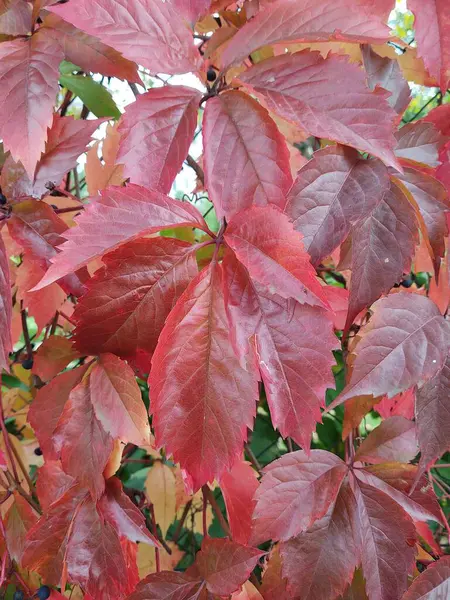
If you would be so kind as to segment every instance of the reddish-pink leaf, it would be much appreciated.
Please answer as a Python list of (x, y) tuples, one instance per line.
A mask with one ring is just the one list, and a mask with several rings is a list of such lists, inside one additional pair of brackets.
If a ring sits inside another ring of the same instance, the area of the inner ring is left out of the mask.
[(348, 311), (349, 293), (347, 289), (340, 287), (336, 287), (332, 285), (328, 285), (324, 288), (327, 300), (333, 312), (332, 316), (335, 329), (340, 330), (344, 329)]
[(254, 497), (255, 493), (259, 486), (256, 473), (249, 463), (240, 460), (233, 465), (231, 470), (223, 475), (220, 480), (220, 486), (224, 499), (229, 523), (232, 535), (234, 541), (241, 544), (248, 544), (251, 532), (252, 520), (252, 516), (255, 504)]
[(209, 9), (211, 4), (211, 0), (170, 0), (170, 3), (175, 7), (176, 11), (181, 13), (184, 19), (193, 27), (201, 16), (208, 14)]
[(206, 583), (206, 587), (211, 594), (223, 596), (228, 596), (238, 589), (249, 577), (257, 563), (264, 553), (257, 549), (242, 545), (226, 539), (204, 537), (202, 546), (196, 557), (195, 565), (200, 575)]
[(225, 240), (248, 270), (251, 276), (269, 289), (272, 293), (276, 293), (286, 299), (293, 298), (302, 303), (324, 306), (328, 306), (324, 293), (302, 243), (301, 236), (294, 229), (288, 217), (275, 208), (269, 206), (265, 207), (253, 207), (239, 213), (230, 221), (225, 234)]
[(417, 455), (418, 451), (416, 436), (416, 428), (414, 422), (399, 416), (395, 416), (384, 421), (374, 430), (370, 434), (357, 449), (354, 460), (372, 463), (378, 463), (394, 461), (409, 463)]
[(381, 202), (367, 217), (354, 228), (352, 235), (352, 275), (350, 287), (349, 307), (346, 328), (350, 327), (357, 315), (365, 308), (369, 306), (383, 294), (387, 294), (394, 284), (401, 280), (404, 273), (409, 272), (416, 244), (418, 240), (418, 225), (414, 209), (401, 189), (392, 182), (389, 189), (385, 193)]
[(90, 490), (92, 497), (97, 500), (104, 491), (105, 484), (103, 476), (103, 472), (113, 448), (113, 441), (110, 435), (105, 431), (95, 415), (91, 400), (91, 394), (89, 382), (83, 381), (72, 390), (62, 412), (53, 435), (54, 445), (61, 458), (63, 469)]
[(375, 410), (379, 413), (382, 418), (386, 419), (392, 416), (401, 416), (411, 420), (414, 416), (415, 393), (414, 388), (411, 388), (403, 393), (398, 394), (391, 398), (385, 396), (381, 401), (377, 403)]
[(20, 564), (25, 544), (25, 539), (27, 533), (37, 521), (37, 517), (30, 506), (27, 500), (26, 500), (16, 492), (14, 495), (14, 501), (9, 508), (5, 516), (4, 525), (6, 536), (6, 542), (10, 558)]
[(140, 582), (137, 586), (135, 591), (129, 596), (127, 600), (200, 600), (205, 584), (197, 579), (193, 579), (185, 573), (166, 571), (151, 574)]
[(173, 182), (187, 155), (194, 135), (197, 122), (198, 106), (202, 95), (196, 89), (179, 86), (169, 86), (160, 88), (154, 88), (139, 96), (136, 101), (127, 107), (121, 119), (118, 130), (121, 135), (116, 163), (124, 163), (124, 176), (130, 178), (131, 182), (165, 193), (169, 193)]
[(288, 589), (297, 600), (322, 600), (336, 598), (342, 594), (347, 586), (352, 581), (354, 571), (360, 560), (359, 541), (355, 530), (357, 505), (354, 495), (349, 484), (345, 482), (341, 487), (336, 499), (330, 506), (327, 513), (308, 530), (287, 541), (281, 543), (280, 550), (283, 563), (283, 575), (288, 579)]
[(424, 117), (424, 121), (433, 123), (436, 128), (445, 136), (450, 136), (450, 105), (444, 104), (434, 108)]
[(229, 341), (228, 326), (222, 292), (222, 267), (213, 261), (187, 288), (168, 317), (153, 358), (149, 382), (154, 426), (157, 445), (164, 445), (190, 476), (192, 486), (195, 490), (208, 481), (221, 476), (223, 472), (231, 468), (240, 452), (247, 435), (247, 428), (252, 428), (258, 394), (256, 378), (241, 368)]
[(450, 412), (448, 406), (450, 383), (450, 355), (441, 370), (420, 389), (416, 393), (416, 417), (418, 437), (421, 453), (420, 467), (423, 471), (450, 448)]
[(406, 589), (408, 581), (407, 576), (412, 570), (414, 563), (416, 534), (413, 522), (397, 503), (379, 491), (365, 484), (358, 482), (356, 493), (358, 508), (358, 514), (362, 564), (367, 593), (371, 600), (398, 600)]
[(410, 587), (402, 598), (402, 600), (444, 600), (450, 596), (450, 557), (446, 556), (428, 566), (428, 568), (415, 579)]
[(131, 443), (139, 446), (148, 444), (150, 439), (150, 430), (147, 412), (141, 396), (141, 392), (132, 370), (128, 365), (113, 354), (102, 354), (90, 375), (90, 399), (96, 416), (104, 430), (110, 434), (114, 439), (119, 439), (127, 443)]
[[(363, 63), (367, 76), (367, 82), (370, 89), (374, 90), (377, 85), (391, 92), (391, 96), (387, 99), (389, 104), (397, 113), (402, 114), (406, 109), (410, 100), (410, 88), (401, 71), (398, 61), (386, 57), (382, 57), (372, 50), (371, 45), (362, 45), (362, 53)], [(391, 1), (391, 9), (393, 4)]]
[(299, 172), (293, 186), (289, 192), (284, 210), (292, 220), (295, 229), (303, 235), (303, 241), (306, 249), (311, 256), (311, 263), (317, 264), (337, 248), (346, 238), (352, 225), (368, 215), (380, 202), (389, 185), (389, 179), (386, 167), (379, 160), (363, 160), (357, 151), (340, 145), (325, 148), (314, 153), (313, 157)]
[(39, 31), (30, 38), (19, 38), (9, 42), (5, 42), (0, 45), (0, 103), (2, 110), (0, 117), (0, 134), (6, 149), (10, 150), (12, 155), (16, 161), (21, 161), (29, 176), (33, 177), (35, 166), (44, 148), (47, 137), (47, 127), (51, 126), (53, 105), (58, 88), (58, 68), (63, 56), (61, 48), (57, 42), (45, 36), (44, 32)]
[(208, 229), (201, 215), (193, 205), (174, 200), (161, 193), (132, 184), (125, 187), (113, 186), (102, 192), (100, 196), (89, 205), (77, 219), (77, 226), (65, 232), (66, 241), (62, 244), (60, 253), (55, 258), (44, 278), (36, 288), (39, 289), (78, 269), (103, 254), (137, 237), (156, 232), (165, 228), (187, 226)]
[(279, 545), (275, 545), (272, 549), (264, 570), (260, 590), (264, 600), (291, 600), (291, 596), (287, 590), (287, 582), (286, 578), (282, 576), (282, 564), (279, 549)]
[(41, 380), (46, 381), (50, 380), (66, 367), (69, 363), (79, 357), (79, 353), (74, 350), (72, 342), (68, 339), (60, 336), (52, 335), (43, 342), (34, 356), (33, 373), (39, 376)]
[(12, 36), (29, 34), (31, 30), (31, 19), (32, 13), (30, 4), (21, 0), (3, 0), (0, 3), (0, 34)]
[(183, 291), (198, 272), (195, 256), (191, 245), (179, 240), (158, 237), (150, 239), (138, 239), (128, 243), (102, 258), (106, 266), (99, 270), (87, 284), (88, 291), (78, 302), (73, 317), (77, 325), (75, 333), (76, 346), (82, 351), (88, 354), (111, 352), (125, 358), (135, 356), (140, 349), (146, 351), (150, 356), (154, 351), (161, 331), (168, 315)]
[(353, 42), (381, 43), (389, 38), (389, 29), (382, 22), (382, 18), (368, 6), (367, 0), (323, 0), (319, 3), (312, 0), (305, 0), (300, 3), (296, 0), (282, 0), (270, 4), (265, 10), (261, 10), (257, 16), (251, 20), (234, 36), (233, 41), (224, 52), (223, 61), (226, 66), (241, 61), (254, 51), (263, 46), (282, 41), (319, 42), (335, 39)]
[(94, 502), (89, 497), (80, 503), (69, 532), (65, 557), (69, 579), (79, 585), (95, 598), (103, 600), (117, 600), (123, 598), (127, 588), (126, 567), (118, 535), (110, 524), (104, 521), (98, 513)]
[(190, 32), (170, 3), (157, 0), (79, 0), (75, 3), (71, 2), (51, 7), (50, 11), (58, 15), (68, 22), (89, 34), (99, 38), (104, 43), (119, 51), (127, 58), (147, 68), (153, 73), (177, 74), (195, 71), (199, 55)]
[(347, 465), (337, 456), (321, 450), (312, 450), (309, 456), (303, 451), (288, 453), (265, 468), (263, 477), (256, 495), (257, 504), (253, 516), (254, 524), (252, 542), (257, 543), (270, 539), (275, 540), (286, 540), (307, 529), (326, 514), (329, 507), (335, 500), (348, 469)]
[(82, 70), (96, 72), (109, 77), (116, 77), (123, 80), (136, 83), (141, 83), (137, 70), (137, 65), (123, 57), (119, 52), (104, 44), (97, 38), (83, 32), (62, 19), (55, 14), (48, 14), (45, 18), (42, 26), (46, 31), (47, 36), (52, 36), (62, 45), (65, 59), (80, 67)]
[(271, 203), (283, 208), (286, 194), (292, 182), (289, 164), (289, 152), (285, 141), (267, 111), (254, 99), (240, 91), (230, 91), (210, 99), (206, 104), (203, 122), (205, 184), (220, 220), (224, 216), (228, 220), (240, 211), (253, 206), (265, 206)]
[(54, 449), (54, 445), (52, 439), (56, 428), (70, 394), (73, 388), (80, 383), (87, 370), (87, 366), (82, 366), (77, 368), (63, 373), (54, 378), (50, 383), (39, 389), (30, 407), (28, 415), (28, 419), (35, 432), (42, 450), (46, 459), (56, 458), (57, 454)]
[(12, 308), (11, 287), (9, 265), (9, 257), (0, 231), (0, 369), (9, 369), (9, 359), (8, 355), (12, 350), (11, 328)]
[[(331, 139), (377, 156), (387, 164), (397, 168), (398, 163), (393, 153), (395, 142), (392, 132), (393, 125), (398, 118), (394, 110), (389, 107), (387, 100), (388, 93), (379, 87), (373, 92), (367, 87), (363, 70), (342, 56), (331, 55), (324, 59), (319, 52), (305, 50), (291, 55), (285, 54), (261, 62), (239, 76), (240, 80), (262, 97), (269, 109), (315, 136)], [(333, 94), (329, 93), (331, 87)]]
[(311, 436), (321, 418), (320, 408), (324, 406), (326, 388), (335, 386), (331, 369), (335, 361), (332, 352), (338, 346), (332, 323), (323, 310), (316, 307), (302, 306), (292, 300), (287, 300), (271, 294), (260, 285), (251, 281), (245, 269), (229, 252), (224, 261), (226, 306), (231, 328), (231, 340), (242, 363), (252, 365), (261, 372), (274, 427), (278, 428), (284, 437), (290, 436), (300, 445), (309, 450)]
[(149, 544), (155, 546), (161, 545), (148, 530), (145, 523), (145, 519), (142, 513), (131, 501), (123, 491), (121, 482), (116, 478), (111, 478), (106, 483), (106, 491), (100, 500), (98, 506), (101, 512), (104, 516), (114, 527), (119, 535), (125, 537), (133, 542), (139, 542)]
[(414, 26), (419, 56), (423, 58), (425, 66), (429, 72), (440, 84), (442, 92), (445, 93), (449, 79), (450, 63), (450, 17), (446, 0), (408, 0), (408, 8), (415, 14), (415, 19)]
[(374, 313), (371, 319), (361, 332), (361, 338), (355, 349), (356, 356), (349, 381), (343, 392), (330, 406), (334, 407), (355, 396), (368, 395), (376, 397), (388, 394), (390, 397), (417, 384), (421, 385), (436, 374), (442, 368), (447, 356), (449, 333), (449, 325), (440, 314), (435, 304), (427, 298), (417, 294), (404, 292), (391, 295), (376, 302), (372, 308)]
[(37, 494), (41, 508), (47, 513), (51, 505), (59, 500), (66, 492), (77, 484), (75, 479), (63, 471), (60, 461), (52, 460), (46, 458), (43, 466), (38, 471), (38, 477), (36, 485)]
[(410, 123), (400, 128), (395, 134), (397, 142), (395, 153), (404, 165), (435, 167), (440, 164), (439, 155), (439, 150), (445, 144), (446, 139), (433, 124), (428, 122), (418, 121), (419, 122)]

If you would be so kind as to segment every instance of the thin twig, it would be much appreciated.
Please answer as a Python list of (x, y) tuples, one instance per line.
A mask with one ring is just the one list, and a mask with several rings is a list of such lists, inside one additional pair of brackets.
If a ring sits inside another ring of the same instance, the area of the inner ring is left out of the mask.
[(84, 205), (79, 205), (77, 206), (54, 209), (54, 212), (57, 214), (62, 214), (71, 212), (75, 212), (75, 211), (79, 212), (80, 210), (84, 210)]
[(139, 89), (138, 89), (136, 84), (132, 82), (128, 82), (128, 84), (133, 93), (136, 99), (139, 95), (140, 95), (140, 93)]
[(406, 123), (404, 124), (410, 123), (416, 119), (434, 100), (438, 98), (441, 93), (439, 90), (435, 95), (431, 98), (421, 107), (419, 111), (414, 114), (409, 120), (403, 122)]
[(231, 530), (220, 509), (217, 503), (215, 496), (207, 485), (202, 486), (202, 490), (211, 506), (223, 530), (230, 539), (232, 538)]
[(177, 543), (184, 525), (186, 519), (188, 515), (190, 509), (192, 505), (192, 500), (189, 500), (185, 506), (182, 514), (175, 531), (172, 540), (175, 545)]
[(201, 181), (202, 185), (204, 185), (205, 179), (204, 172), (202, 168), (192, 156), (188, 154), (186, 158), (186, 162), (195, 172), (199, 180)]
[(76, 166), (73, 170), (73, 174), (75, 187), (75, 196), (79, 199), (81, 199), (80, 186), (78, 172)]
[(28, 358), (31, 359), (33, 354), (33, 347), (31, 343), (27, 322), (27, 313), (26, 309), (21, 308), (21, 319), (22, 327)]
[[(149, 508), (151, 516), (152, 524), (152, 531), (155, 538), (158, 539), (158, 534), (155, 516), (154, 507), (152, 503), (149, 503)], [(156, 545), (155, 548), (155, 555), (156, 571), (158, 574), (161, 570), (160, 559), (160, 553), (159, 549)]]
[(11, 444), (11, 448), (17, 462), (25, 478), (30, 489), (31, 491), (33, 488), (33, 483), (29, 475), (17, 450), (14, 446), (14, 444)]
[(203, 500), (202, 515), (203, 536), (206, 537), (208, 536), (207, 518), (207, 514), (208, 500), (203, 487), (202, 489)]
[(245, 452), (247, 455), (250, 461), (259, 474), (261, 474), (262, 468), (258, 460), (254, 454), (251, 448), (249, 443), (244, 444)]

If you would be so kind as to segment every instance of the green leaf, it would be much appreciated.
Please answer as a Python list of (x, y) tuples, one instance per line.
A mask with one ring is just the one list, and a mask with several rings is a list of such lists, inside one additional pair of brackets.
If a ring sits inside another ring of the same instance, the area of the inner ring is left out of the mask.
[(118, 119), (121, 114), (111, 95), (107, 89), (99, 83), (88, 76), (67, 74), (60, 76), (60, 83), (79, 97), (82, 101), (96, 117), (111, 117)]
[(62, 75), (72, 74), (74, 70), (75, 71), (81, 71), (82, 69), (76, 65), (68, 61), (64, 60), (60, 63), (59, 70)]

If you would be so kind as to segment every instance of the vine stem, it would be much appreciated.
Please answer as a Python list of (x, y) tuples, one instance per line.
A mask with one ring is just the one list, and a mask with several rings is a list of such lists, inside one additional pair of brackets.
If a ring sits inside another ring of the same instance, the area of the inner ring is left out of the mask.
[(192, 500), (189, 500), (186, 504), (183, 510), (183, 512), (177, 526), (172, 539), (173, 543), (175, 544), (177, 543), (179, 538), (190, 509), (192, 505)]
[[(155, 538), (159, 539), (157, 528), (153, 503), (149, 503), (149, 508), (151, 516), (152, 524), (152, 532)], [(160, 573), (161, 569), (160, 560), (160, 552), (159, 548), (155, 545), (155, 553), (156, 573)]]
[(204, 537), (208, 537), (207, 516), (208, 499), (203, 488), (202, 487), (203, 502), (202, 517), (203, 535)]
[(222, 513), (214, 495), (208, 486), (206, 484), (202, 487), (202, 491), (207, 500), (210, 504), (222, 528), (228, 537), (232, 540), (232, 534), (229, 526)]

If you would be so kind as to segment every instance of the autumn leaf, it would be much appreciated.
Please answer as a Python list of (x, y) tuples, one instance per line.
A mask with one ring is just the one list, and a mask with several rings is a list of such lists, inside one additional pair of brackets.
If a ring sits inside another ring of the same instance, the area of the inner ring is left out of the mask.
[(9, 259), (0, 230), (0, 368), (8, 370), (9, 360), (8, 354), (12, 350), (11, 327), (12, 312), (11, 289), (9, 266)]

